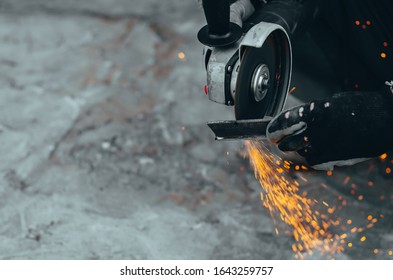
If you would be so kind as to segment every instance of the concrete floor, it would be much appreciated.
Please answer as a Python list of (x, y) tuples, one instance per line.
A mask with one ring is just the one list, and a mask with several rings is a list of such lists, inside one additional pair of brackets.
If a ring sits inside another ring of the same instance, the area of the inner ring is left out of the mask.
[[(205, 78), (200, 46), (195, 34), (204, 23), (204, 17), (193, 0), (143, 0), (88, 0), (84, 1), (70, 0), (4, 0), (0, 5), (0, 153), (2, 157), (0, 165), (0, 259), (293, 259), (294, 255), (291, 249), (292, 237), (284, 233), (276, 236), (269, 213), (260, 203), (260, 187), (244, 154), (243, 142), (215, 142), (205, 122), (233, 118), (233, 109), (210, 102), (203, 93)], [(341, 259), (393, 259), (387, 252), (393, 248), (391, 178), (384, 169), (391, 164), (390, 156), (383, 161), (379, 159), (349, 168), (341, 168), (330, 176), (321, 172), (293, 172), (291, 176), (308, 178), (301, 188), (333, 204), (341, 194), (349, 203), (339, 215), (360, 225), (366, 223), (366, 215), (383, 216), (373, 229), (367, 231), (367, 242), (360, 244), (358, 234), (349, 235), (355, 246), (333, 257)], [(185, 60), (178, 59), (178, 52), (185, 52)], [(316, 251), (312, 258), (327, 258)], [(369, 181), (374, 181), (374, 187), (366, 186)], [(360, 194), (364, 195), (363, 201), (357, 200)]]

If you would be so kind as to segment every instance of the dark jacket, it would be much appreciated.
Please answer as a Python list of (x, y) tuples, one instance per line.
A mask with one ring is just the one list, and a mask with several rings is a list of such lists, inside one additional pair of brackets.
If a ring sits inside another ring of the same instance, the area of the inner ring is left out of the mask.
[(332, 64), (343, 84), (343, 90), (377, 90), (387, 88), (384, 82), (393, 80), (393, 0), (387, 0), (272, 0), (268, 1), (260, 0), (251, 0), (264, 21), (277, 23), (283, 26), (294, 40), (299, 39), (305, 32), (309, 32), (325, 53), (328, 59)]

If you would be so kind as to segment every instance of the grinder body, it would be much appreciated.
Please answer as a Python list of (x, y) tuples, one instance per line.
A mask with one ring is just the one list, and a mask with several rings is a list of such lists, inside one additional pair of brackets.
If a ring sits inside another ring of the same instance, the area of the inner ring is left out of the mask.
[[(207, 94), (211, 101), (230, 106), (234, 105), (235, 120), (212, 122), (208, 124), (216, 134), (216, 139), (224, 139), (260, 137), (265, 136), (265, 131), (261, 131), (261, 127), (265, 127), (268, 120), (278, 114), (284, 106), (289, 88), (292, 68), (292, 56), (290, 40), (288, 35), (284, 28), (277, 24), (261, 21), (256, 14), (246, 21), (239, 36), (239, 26), (235, 27), (233, 23), (229, 24), (229, 1), (220, 0), (220, 5), (225, 5), (224, 9), (217, 7), (217, 1), (204, 0), (203, 5), (208, 25), (202, 28), (198, 34), (198, 38), (205, 46), (203, 54), (207, 76)], [(214, 25), (224, 18), (228, 23), (220, 23), (220, 32)], [(228, 13), (224, 17), (219, 13)], [(249, 129), (255, 127), (255, 130)]]

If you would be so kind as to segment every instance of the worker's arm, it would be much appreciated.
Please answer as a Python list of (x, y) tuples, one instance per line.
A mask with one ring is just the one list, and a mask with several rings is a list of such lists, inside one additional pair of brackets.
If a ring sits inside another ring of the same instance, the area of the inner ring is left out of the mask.
[(282, 113), (273, 119), (267, 129), (267, 136), (270, 141), (277, 144), (282, 151), (296, 151), (306, 159), (308, 163), (316, 169), (325, 170), (332, 170), (334, 166), (351, 165), (369, 158), (376, 157), (386, 152), (393, 150), (393, 95), (388, 85), (384, 90), (377, 92), (346, 92), (337, 94), (329, 99), (316, 101), (296, 107)]

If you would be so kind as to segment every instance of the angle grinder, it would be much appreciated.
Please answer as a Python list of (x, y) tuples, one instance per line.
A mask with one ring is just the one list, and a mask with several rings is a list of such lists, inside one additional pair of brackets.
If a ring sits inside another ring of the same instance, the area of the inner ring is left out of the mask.
[(202, 4), (207, 23), (198, 33), (198, 40), (205, 45), (204, 51), (205, 65), (207, 76), (207, 94), (212, 101), (230, 106), (234, 106), (235, 120), (209, 122), (208, 125), (216, 135), (216, 140), (240, 139), (253, 138), (262, 138), (266, 136), (266, 128), (270, 120), (282, 111), (285, 104), (290, 83), (292, 68), (292, 55), (290, 39), (284, 28), (277, 24), (262, 21), (262, 15), (257, 11), (244, 23), (242, 27), (230, 22), (230, 0), (203, 0)]

